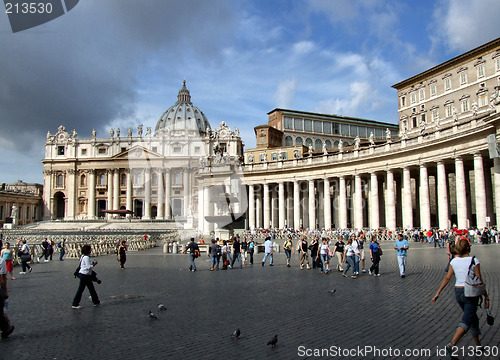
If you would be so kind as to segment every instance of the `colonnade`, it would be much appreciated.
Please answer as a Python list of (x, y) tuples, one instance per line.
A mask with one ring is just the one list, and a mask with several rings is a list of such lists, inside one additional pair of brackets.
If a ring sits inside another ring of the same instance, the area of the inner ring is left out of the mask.
[(365, 170), (349, 174), (336, 173), (317, 175), (305, 175), (312, 170), (305, 169), (302, 177), (298, 168), (287, 178), (257, 182), (248, 181), (248, 218), (249, 228), (283, 228), (287, 227), (304, 229), (361, 228), (417, 228), (428, 229), (435, 227), (445, 229), (455, 225), (462, 229), (474, 226), (481, 228), (491, 225), (499, 224), (500, 172), (498, 163), (493, 169), (493, 161), (478, 152), (473, 154), (448, 158), (417, 164), (403, 164), (399, 167), (395, 166), (388, 166), (384, 169)]

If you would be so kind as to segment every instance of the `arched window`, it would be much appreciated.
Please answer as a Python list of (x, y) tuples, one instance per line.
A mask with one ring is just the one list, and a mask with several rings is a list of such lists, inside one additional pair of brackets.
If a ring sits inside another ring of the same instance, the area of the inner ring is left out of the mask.
[(64, 176), (62, 174), (58, 174), (57, 177), (57, 181), (56, 179), (57, 186), (61, 187), (64, 186)]
[(327, 150), (328, 149), (332, 147), (332, 144), (330, 140), (326, 140), (325, 142)]
[(81, 187), (85, 186), (86, 180), (86, 179), (85, 175), (81, 175), (80, 180), (80, 186), (83, 186)]
[(335, 148), (338, 148), (339, 146), (339, 141), (337, 140), (335, 140), (333, 144), (334, 149)]
[(311, 138), (307, 138), (305, 142), (305, 146), (310, 147), (308, 146), (312, 146), (313, 143)]
[(315, 142), (314, 149), (317, 150), (321, 150), (323, 146), (323, 144), (322, 140), (318, 139), (316, 139)]
[(285, 146), (293, 146), (293, 140), (291, 136), (286, 136), (285, 139)]
[(303, 145), (303, 139), (301, 137), (297, 137), (295, 143), (297, 146)]

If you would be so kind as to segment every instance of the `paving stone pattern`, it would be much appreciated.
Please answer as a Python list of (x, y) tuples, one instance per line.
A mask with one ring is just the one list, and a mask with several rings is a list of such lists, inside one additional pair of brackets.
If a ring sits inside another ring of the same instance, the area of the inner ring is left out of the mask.
[[(71, 260), (34, 264), (32, 274), (19, 275), (20, 268), (15, 268), (16, 281), (9, 281), (10, 299), (8, 313), (16, 329), (10, 338), (0, 340), (1, 359), (238, 359), (279, 359), (320, 358), (305, 355), (305, 349), (353, 349), (369, 346), (382, 350), (428, 349), (432, 356), (390, 356), (387, 352), (376, 356), (366, 353), (361, 356), (334, 356), (333, 352), (324, 353), (323, 358), (404, 359), (439, 359), (435, 348), (442, 348), (450, 339), (461, 316), (461, 311), (455, 301), (451, 283), (435, 305), (429, 302), (443, 278), (447, 257), (444, 249), (435, 249), (427, 245), (411, 243), (406, 279), (400, 279), (392, 242), (384, 242), (380, 278), (363, 274), (357, 279), (344, 278), (336, 271), (324, 276), (317, 270), (300, 270), (298, 256), (294, 255), (291, 268), (287, 268), (284, 253), (276, 254), (274, 267), (260, 265), (263, 254), (255, 255), (255, 265), (247, 265), (240, 269), (209, 271), (210, 264), (206, 255), (197, 260), (198, 272), (188, 272), (189, 259), (187, 255), (163, 254), (161, 247), (139, 252), (129, 252), (125, 270), (121, 270), (115, 256), (101, 256), (96, 271), (103, 284), (95, 287), (104, 304), (94, 309), (86, 291), (82, 301), (83, 309), (73, 310), (70, 305), (79, 281), (72, 276), (78, 261)], [(473, 245), (473, 252), (479, 259), (492, 299), (493, 314), (498, 315), (500, 280), (500, 245)], [(479, 310), (483, 345), (500, 345), (499, 318), (493, 328), (487, 325), (484, 311)], [(265, 345), (277, 333), (279, 342), (275, 348)], [(459, 345), (473, 345), (472, 338), (467, 334)], [(230, 336), (237, 327), (241, 329), (241, 338), (236, 340)], [(149, 310), (159, 317), (155, 322), (146, 318)], [(157, 303), (163, 303), (168, 311), (159, 312)]]

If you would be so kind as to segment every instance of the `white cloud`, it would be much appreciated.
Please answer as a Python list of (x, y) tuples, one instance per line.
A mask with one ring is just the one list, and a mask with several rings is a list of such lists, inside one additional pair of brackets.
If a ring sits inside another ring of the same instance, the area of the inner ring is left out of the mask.
[(320, 101), (314, 111), (321, 113), (342, 115), (351, 116), (359, 116), (358, 114), (366, 113), (373, 108), (375, 104), (370, 99), (376, 98), (376, 92), (370, 83), (357, 81), (351, 83), (349, 86), (349, 93), (343, 98), (332, 98)]
[(293, 78), (288, 80), (282, 81), (278, 84), (277, 90), (274, 96), (278, 108), (289, 108), (292, 106), (295, 95), (296, 88), (297, 84), (297, 80), (294, 76)]
[(314, 48), (314, 43), (310, 41), (300, 41), (302, 42), (295, 43), (293, 46), (293, 51), (296, 53), (301, 55), (304, 54), (310, 53)]
[(451, 50), (462, 51), (466, 51), (471, 49), (496, 38), (500, 32), (500, 22), (497, 20), (500, 13), (500, 1), (496, 0), (445, 0), (435, 9), (434, 16), (434, 20), (438, 30), (436, 33), (442, 34), (440, 40), (446, 44)]

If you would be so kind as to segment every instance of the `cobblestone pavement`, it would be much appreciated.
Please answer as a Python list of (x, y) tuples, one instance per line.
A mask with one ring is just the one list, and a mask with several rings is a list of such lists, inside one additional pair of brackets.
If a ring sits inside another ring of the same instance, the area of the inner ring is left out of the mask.
[[(393, 243), (385, 242), (381, 265), (381, 276), (376, 278), (363, 273), (357, 280), (343, 278), (337, 271), (322, 276), (318, 270), (299, 270), (297, 254), (292, 258), (292, 268), (287, 268), (284, 253), (276, 254), (274, 267), (260, 265), (263, 254), (256, 254), (255, 264), (238, 269), (210, 272), (207, 255), (197, 260), (198, 272), (188, 272), (188, 255), (163, 254), (160, 247), (140, 252), (129, 252), (125, 270), (121, 270), (114, 256), (99, 257), (96, 270), (103, 283), (95, 286), (104, 305), (95, 309), (87, 299), (88, 293), (84, 293), (83, 309), (71, 310), (71, 302), (77, 287), (77, 281), (72, 275), (78, 261), (71, 260), (34, 264), (32, 274), (20, 275), (16, 266), (16, 281), (9, 281), (10, 298), (8, 313), (16, 329), (10, 338), (0, 340), (1, 359), (256, 359), (320, 358), (308, 355), (314, 348), (324, 352), (322, 358), (404, 359), (446, 359), (443, 348), (456, 328), (461, 312), (455, 301), (451, 283), (435, 305), (429, 302), (442, 280), (447, 259), (444, 249), (435, 249), (423, 244), (411, 244), (406, 279), (399, 278)], [(498, 316), (500, 280), (499, 245), (474, 245), (473, 252), (480, 259), (483, 273), (491, 293), (493, 313)], [(499, 318), (493, 328), (485, 324), (485, 311), (479, 311), (483, 345), (500, 346)], [(277, 333), (278, 345), (274, 348), (265, 345)], [(238, 327), (243, 335), (238, 341), (230, 336)], [(459, 345), (468, 346), (474, 344), (468, 334)], [(365, 350), (365, 345), (380, 353), (357, 353), (357, 349)], [(150, 309), (159, 317), (153, 322), (146, 317)], [(168, 311), (158, 312), (157, 303), (163, 303)], [(414, 351), (415, 357), (404, 354), (406, 350)], [(340, 356), (343, 351), (352, 351), (348, 356)]]

